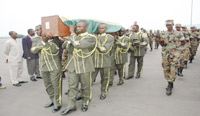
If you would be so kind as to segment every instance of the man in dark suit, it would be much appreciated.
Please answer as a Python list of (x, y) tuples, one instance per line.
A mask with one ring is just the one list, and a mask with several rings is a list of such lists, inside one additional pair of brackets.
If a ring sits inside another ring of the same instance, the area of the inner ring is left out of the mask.
[(27, 36), (23, 38), (22, 42), (23, 48), (23, 56), (27, 61), (28, 74), (30, 75), (30, 80), (35, 81), (37, 81), (37, 79), (41, 79), (42, 77), (40, 76), (39, 65), (39, 59), (38, 54), (35, 54), (31, 53), (32, 42), (31, 37), (33, 37), (35, 35), (35, 31), (32, 29), (28, 29), (28, 34)]

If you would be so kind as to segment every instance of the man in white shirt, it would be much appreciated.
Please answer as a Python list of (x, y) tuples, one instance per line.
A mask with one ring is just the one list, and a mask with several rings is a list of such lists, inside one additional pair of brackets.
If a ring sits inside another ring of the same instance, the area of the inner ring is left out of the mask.
[(9, 70), (11, 81), (14, 87), (15, 86), (17, 87), (21, 86), (21, 83), (26, 83), (29, 81), (23, 81), (22, 76), (23, 69), (23, 65), (22, 48), (22, 41), (18, 39), (17, 40), (17, 36), (18, 36), (16, 32), (12, 31), (10, 31), (9, 34), (11, 37), (11, 39), (7, 40), (5, 44), (4, 51), (4, 52), (7, 56), (6, 63), (10, 64), (9, 65)]

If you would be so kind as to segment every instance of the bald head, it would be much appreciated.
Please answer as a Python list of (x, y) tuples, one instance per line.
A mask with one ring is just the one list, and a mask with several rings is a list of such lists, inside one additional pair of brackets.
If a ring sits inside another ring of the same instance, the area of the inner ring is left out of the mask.
[(84, 26), (88, 26), (88, 21), (84, 20), (79, 21), (77, 24), (79, 23), (83, 23)]
[(10, 31), (9, 34), (11, 38), (16, 39), (17, 39), (18, 35), (15, 31)]

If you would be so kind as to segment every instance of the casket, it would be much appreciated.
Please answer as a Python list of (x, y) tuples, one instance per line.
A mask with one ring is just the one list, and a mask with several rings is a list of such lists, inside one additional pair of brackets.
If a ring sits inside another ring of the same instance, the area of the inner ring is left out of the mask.
[(65, 37), (70, 35), (69, 27), (63, 23), (63, 22), (58, 15), (53, 16), (43, 17), (41, 19), (42, 24), (41, 22), (42, 26), (42, 33), (52, 33), (53, 36), (56, 36)]
[(103, 23), (107, 24), (108, 29), (107, 29), (106, 33), (108, 33), (114, 35), (115, 35), (115, 32), (117, 32), (123, 27), (120, 25), (115, 23), (103, 21), (91, 19), (69, 19), (62, 17), (62, 21), (61, 18), (57, 15), (54, 16), (42, 17), (42, 33), (47, 33), (49, 32), (53, 34), (53, 36), (56, 36), (65, 37), (70, 35), (69, 27), (72, 25), (76, 25), (80, 20), (87, 20), (88, 22), (88, 28), (87, 32), (93, 34), (98, 34), (98, 28), (99, 24)]

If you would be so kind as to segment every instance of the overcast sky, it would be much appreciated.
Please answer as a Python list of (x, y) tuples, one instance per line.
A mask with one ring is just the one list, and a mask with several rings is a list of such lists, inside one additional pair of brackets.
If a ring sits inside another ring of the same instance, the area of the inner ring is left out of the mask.
[[(85, 18), (89, 18), (115, 22), (120, 24), (126, 28), (128, 28), (136, 21), (138, 22), (139, 26), (148, 29), (165, 29), (165, 19), (174, 19), (175, 23), (180, 23), (184, 25), (190, 25), (191, 4), (191, 0), (0, 0), (0, 36), (8, 36), (9, 31), (13, 30), (21, 34), (27, 34), (27, 29), (32, 28), (41, 23), (41, 17), (45, 16), (56, 15), (67, 17), (80, 18), (78, 17)], [(193, 11), (193, 24), (200, 24), (200, 0), (194, 0)]]

